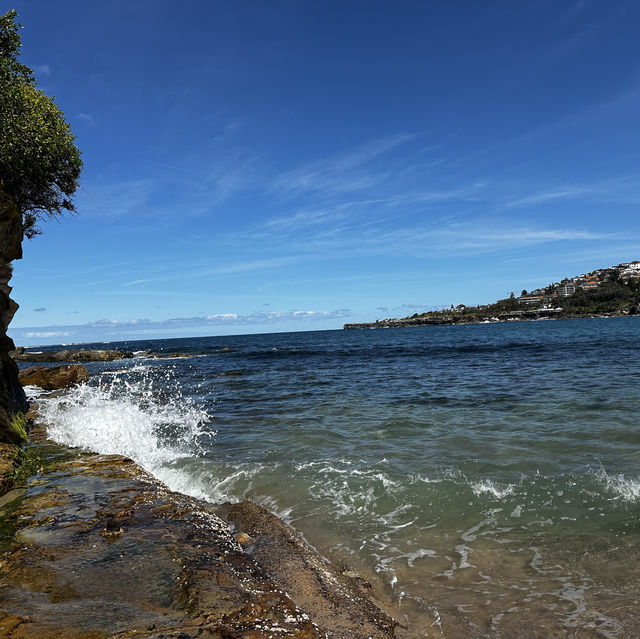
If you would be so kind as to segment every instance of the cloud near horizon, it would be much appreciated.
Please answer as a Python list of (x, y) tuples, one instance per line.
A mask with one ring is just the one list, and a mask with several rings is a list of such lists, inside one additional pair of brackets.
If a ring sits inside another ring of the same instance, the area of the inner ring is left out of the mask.
[(10, 332), (14, 341), (48, 339), (55, 337), (87, 340), (103, 341), (105, 335), (116, 341), (120, 339), (139, 339), (168, 337), (167, 332), (176, 329), (196, 329), (214, 326), (241, 327), (239, 326), (275, 325), (293, 322), (313, 322), (351, 317), (350, 309), (338, 309), (333, 311), (319, 310), (302, 310), (255, 312), (243, 314), (229, 313), (211, 314), (197, 317), (181, 318), (170, 318), (163, 320), (135, 319), (125, 320), (116, 320), (102, 319), (87, 323), (75, 325), (10, 328)]

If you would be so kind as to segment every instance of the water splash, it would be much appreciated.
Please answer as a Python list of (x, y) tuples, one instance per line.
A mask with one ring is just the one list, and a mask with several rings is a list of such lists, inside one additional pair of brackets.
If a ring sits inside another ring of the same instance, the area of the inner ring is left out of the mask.
[(514, 488), (510, 483), (505, 486), (501, 486), (490, 479), (484, 479), (478, 482), (472, 483), (470, 485), (475, 495), (478, 496), (488, 493), (497, 499), (503, 499), (503, 498), (514, 494)]
[(603, 467), (600, 467), (595, 474), (596, 479), (603, 484), (604, 488), (610, 493), (613, 493), (615, 499), (619, 499), (626, 502), (636, 502), (640, 500), (640, 479), (625, 478), (624, 474), (619, 474), (615, 476), (609, 475)]
[(103, 373), (93, 385), (78, 385), (62, 396), (50, 397), (43, 396), (38, 399), (40, 415), (46, 424), (49, 437), (62, 444), (89, 449), (102, 454), (117, 454), (129, 457), (172, 489), (201, 498), (207, 497), (203, 487), (180, 467), (180, 460), (197, 457), (204, 453), (207, 441), (215, 437), (215, 431), (211, 430), (209, 414), (182, 395), (180, 387), (170, 369), (144, 369)]

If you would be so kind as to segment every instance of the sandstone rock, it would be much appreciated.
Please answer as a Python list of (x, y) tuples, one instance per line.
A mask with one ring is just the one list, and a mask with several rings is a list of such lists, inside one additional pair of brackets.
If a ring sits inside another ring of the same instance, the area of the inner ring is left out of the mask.
[(235, 534), (235, 538), (241, 546), (246, 546), (250, 544), (252, 540), (252, 538), (247, 534), (243, 532), (242, 532)]
[(19, 377), (20, 383), (24, 386), (37, 386), (46, 390), (54, 390), (68, 388), (76, 384), (84, 382), (88, 380), (88, 371), (83, 365), (64, 365), (55, 367), (46, 368), (42, 366), (38, 366), (26, 369), (19, 373)]
[(20, 446), (16, 444), (4, 443), (0, 443), (0, 495), (4, 495), (12, 486), (13, 477), (21, 459), (22, 453)]
[(19, 639), (196, 639), (320, 639), (326, 636), (295, 606), (279, 585), (241, 550), (226, 524), (193, 499), (168, 491), (127, 458), (93, 454), (47, 443), (31, 445), (30, 455), (40, 447), (50, 459), (39, 472), (37, 485), (32, 482), (2, 523), (14, 540), (0, 561), (0, 637)]
[(294, 604), (306, 612), (311, 620), (332, 639), (349, 639), (353, 638), (388, 639), (396, 636), (397, 621), (383, 612), (372, 599), (371, 592), (364, 587), (363, 580), (353, 579), (344, 574), (310, 548), (301, 537), (281, 520), (260, 506), (246, 501), (236, 504), (226, 504), (219, 509), (222, 516), (251, 538), (251, 546), (245, 550), (269, 574), (273, 577), (290, 596)]

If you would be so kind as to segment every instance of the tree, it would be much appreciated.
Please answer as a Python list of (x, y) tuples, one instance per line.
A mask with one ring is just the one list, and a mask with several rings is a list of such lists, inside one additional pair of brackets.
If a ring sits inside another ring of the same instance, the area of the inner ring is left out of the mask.
[(79, 151), (75, 145), (75, 137), (53, 99), (37, 89), (32, 70), (18, 61), (21, 44), (16, 12), (12, 10), (0, 17), (0, 187), (13, 201), (23, 216), (24, 232), (28, 238), (40, 233), (36, 225), (39, 219), (61, 215), (65, 211), (75, 211), (72, 198), (77, 188), (82, 164)]

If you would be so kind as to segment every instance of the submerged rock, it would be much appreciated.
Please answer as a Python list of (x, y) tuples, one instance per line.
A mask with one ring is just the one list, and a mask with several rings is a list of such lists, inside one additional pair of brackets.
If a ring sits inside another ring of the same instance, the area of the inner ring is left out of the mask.
[(37, 386), (46, 390), (57, 390), (71, 387), (79, 383), (87, 381), (89, 377), (86, 367), (79, 365), (65, 365), (61, 366), (46, 368), (42, 366), (37, 366), (20, 371), (19, 376), (20, 383), (24, 386)]

